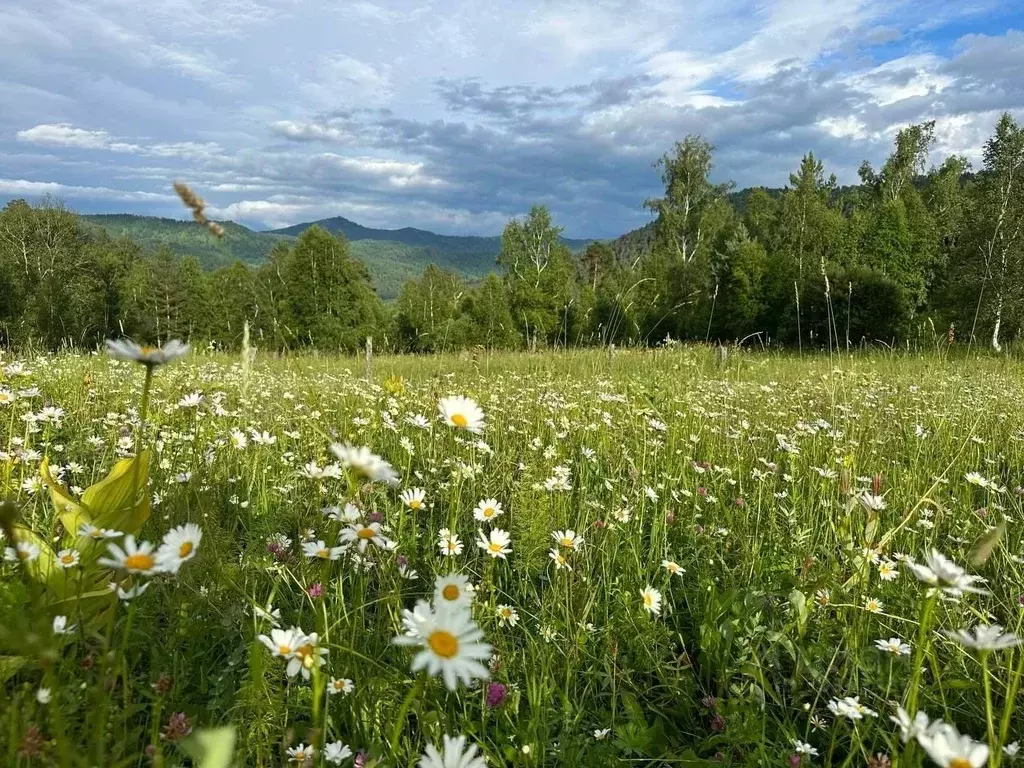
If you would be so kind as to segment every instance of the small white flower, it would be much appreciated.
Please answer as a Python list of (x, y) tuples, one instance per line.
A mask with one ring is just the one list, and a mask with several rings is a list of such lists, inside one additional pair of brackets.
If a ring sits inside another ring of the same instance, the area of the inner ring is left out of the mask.
[(976, 650), (985, 651), (1002, 650), (1019, 646), (1024, 640), (1011, 633), (1003, 633), (1003, 627), (997, 624), (991, 625), (979, 625), (974, 628), (973, 633), (964, 629), (943, 632), (948, 636), (963, 646)]
[(654, 615), (659, 615), (661, 611), (662, 596), (661, 592), (648, 585), (641, 593), (643, 608)]

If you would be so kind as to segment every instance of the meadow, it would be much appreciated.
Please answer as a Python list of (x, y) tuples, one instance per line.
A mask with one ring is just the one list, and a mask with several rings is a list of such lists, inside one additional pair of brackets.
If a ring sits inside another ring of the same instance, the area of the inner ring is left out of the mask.
[(703, 347), (375, 358), (230, 356), (194, 351), (165, 365), (87, 354), (5, 356), (0, 365), (0, 469), (5, 555), (0, 572), (0, 764), (12, 766), (409, 766), (469, 768), (488, 766), (942, 766), (952, 768), (1011, 765), (1024, 734), (1024, 715), (1015, 710), (1024, 662), (1024, 543), (1021, 532), (1024, 473), (1024, 364), (1005, 357), (732, 353), (725, 362)]

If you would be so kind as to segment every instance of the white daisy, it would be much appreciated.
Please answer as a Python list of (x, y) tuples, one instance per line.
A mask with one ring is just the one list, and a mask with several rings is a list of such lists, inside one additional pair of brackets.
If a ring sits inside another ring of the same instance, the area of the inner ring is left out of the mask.
[(473, 602), (473, 590), (469, 579), (460, 574), (453, 574), (438, 576), (435, 581), (434, 600), (435, 604), (446, 603), (468, 606)]
[(468, 686), (474, 679), (487, 679), (489, 675), (487, 668), (482, 662), (490, 658), (491, 646), (482, 642), (483, 633), (472, 619), (469, 610), (463, 606), (442, 603), (433, 608), (421, 600), (413, 612), (407, 611), (405, 622), (411, 633), (394, 638), (393, 642), (398, 645), (417, 645), (423, 647), (413, 659), (411, 669), (415, 672), (425, 668), (430, 675), (441, 674), (449, 690), (456, 690), (459, 681)]
[(346, 550), (345, 546), (328, 547), (323, 540), (317, 540), (304, 542), (301, 544), (304, 556), (311, 558), (318, 558), (323, 560), (334, 561), (338, 560)]
[(182, 564), (194, 558), (202, 538), (202, 530), (195, 523), (188, 523), (172, 529), (165, 534), (157, 554), (157, 558), (163, 569), (169, 572), (176, 573)]
[(110, 340), (106, 342), (107, 353), (114, 359), (139, 362), (148, 367), (155, 367), (172, 362), (185, 356), (189, 350), (188, 345), (178, 340), (171, 340), (161, 347), (153, 347), (141, 346), (128, 339)]
[(662, 598), (661, 592), (648, 585), (641, 593), (642, 602), (644, 609), (655, 615), (659, 615), (661, 610)]
[(350, 748), (341, 741), (326, 743), (323, 749), (323, 759), (334, 765), (339, 765), (345, 760), (353, 754)]
[(502, 529), (496, 528), (491, 530), (489, 536), (485, 536), (483, 531), (479, 531), (477, 545), (493, 558), (498, 558), (507, 559), (506, 555), (512, 551), (510, 544), (510, 534)]
[(509, 625), (515, 627), (519, 621), (519, 617), (517, 611), (513, 607), (506, 604), (501, 604), (496, 606), (495, 612), (501, 626)]
[(450, 426), (474, 433), (480, 433), (484, 426), (484, 414), (476, 402), (469, 398), (463, 397), (447, 397), (440, 400), (438, 407), (442, 420)]
[(410, 488), (402, 492), (399, 497), (402, 502), (410, 509), (416, 511), (420, 510), (424, 505), (425, 501), (426, 491), (422, 488)]
[(107, 548), (109, 556), (98, 559), (99, 564), (116, 569), (121, 569), (133, 574), (151, 574), (161, 572), (162, 567), (154, 552), (155, 547), (152, 543), (146, 542), (137, 543), (133, 535), (129, 534), (124, 537), (123, 548), (115, 543), (108, 543)]
[(77, 566), (80, 561), (80, 553), (74, 549), (62, 549), (57, 553), (56, 562), (59, 568), (66, 569)]
[(555, 531), (551, 534), (553, 539), (561, 546), (572, 550), (576, 550), (580, 548), (584, 542), (584, 537), (570, 529), (562, 531)]
[(331, 450), (344, 468), (350, 469), (374, 482), (379, 481), (394, 486), (399, 484), (399, 477), (393, 466), (379, 456), (370, 451), (368, 447), (357, 447), (347, 443), (343, 444), (336, 443), (331, 445)]
[(418, 764), (418, 768), (487, 768), (487, 764), (483, 756), (477, 754), (478, 748), (475, 744), (466, 749), (466, 736), (450, 737), (444, 734), (443, 741), (443, 751), (439, 751), (432, 745), (428, 745)]
[(503, 510), (501, 502), (492, 498), (480, 500), (473, 513), (475, 520), (482, 522), (487, 522), (503, 514)]
[(381, 548), (385, 548), (389, 542), (381, 533), (381, 523), (374, 522), (367, 525), (357, 522), (341, 530), (340, 539), (350, 544), (355, 543), (360, 553), (364, 552), (370, 543)]

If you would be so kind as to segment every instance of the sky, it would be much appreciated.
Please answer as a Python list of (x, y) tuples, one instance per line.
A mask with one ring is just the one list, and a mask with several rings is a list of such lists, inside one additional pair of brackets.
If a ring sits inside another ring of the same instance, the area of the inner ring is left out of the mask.
[(271, 0), (7, 0), (0, 14), (0, 200), (51, 196), (84, 213), (125, 212), (187, 218), (170, 185), (179, 178), (193, 185), (213, 215), (263, 230), (338, 215), (375, 228), (413, 226), (448, 234), (498, 234), (508, 220), (544, 203), (569, 237), (610, 238), (648, 222), (642, 201), (661, 192), (654, 161), (689, 133), (703, 134), (715, 147), (715, 181), (781, 187), (809, 149), (841, 183), (855, 183), (861, 161), (882, 164), (900, 127), (924, 120), (937, 120), (932, 163), (958, 152), (980, 166), (982, 146), (1002, 110), (1024, 120), (1024, 0)]

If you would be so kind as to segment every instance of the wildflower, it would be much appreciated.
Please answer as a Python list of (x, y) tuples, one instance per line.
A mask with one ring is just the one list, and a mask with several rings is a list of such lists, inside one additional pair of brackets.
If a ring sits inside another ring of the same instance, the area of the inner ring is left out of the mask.
[(77, 566), (80, 561), (80, 553), (74, 549), (62, 549), (57, 553), (56, 562), (59, 568), (66, 569)]
[(462, 553), (463, 549), (463, 544), (457, 535), (453, 534), (447, 529), (443, 529), (439, 532), (440, 536), (438, 544), (443, 556), (454, 556)]
[(162, 569), (175, 574), (182, 564), (194, 558), (202, 537), (202, 530), (192, 522), (172, 529), (166, 533), (156, 555)]
[(974, 584), (986, 582), (983, 578), (966, 574), (964, 570), (933, 548), (927, 556), (925, 564), (919, 564), (908, 558), (905, 562), (917, 579), (933, 587), (937, 587), (946, 595), (957, 598), (968, 592), (986, 594), (988, 593)]
[(308, 587), (306, 591), (308, 595), (312, 598), (318, 598), (322, 596), (324, 591), (323, 584), (319, 582), (315, 582)]
[(641, 596), (644, 609), (655, 615), (659, 615), (661, 610), (662, 596), (659, 591), (648, 585), (645, 589), (641, 591)]
[(971, 737), (960, 734), (953, 725), (938, 721), (925, 732), (918, 735), (918, 742), (933, 761), (943, 768), (980, 768), (988, 762), (989, 749), (988, 745), (974, 741)]
[(379, 481), (394, 486), (399, 483), (399, 477), (391, 464), (372, 452), (366, 447), (355, 447), (348, 443), (342, 444), (335, 443), (331, 445), (331, 450), (338, 459), (343, 467), (348, 468), (374, 482)]
[(169, 741), (177, 741), (191, 734), (192, 729), (187, 716), (184, 712), (173, 713), (169, 718), (167, 725), (162, 728), (160, 735), (162, 739)]
[(884, 560), (878, 564), (878, 570), (880, 578), (884, 581), (891, 581), (899, 577), (899, 573), (895, 565), (892, 561)]
[(1015, 759), (1019, 752), (1020, 748), (1019, 742), (1015, 741), (1004, 746), (1003, 749), (1004, 754), (1012, 759)]
[(595, 729), (593, 732), (593, 736), (595, 740), (601, 741), (606, 739), (611, 732), (611, 728), (603, 728), (601, 729)]
[(303, 679), (310, 680), (311, 671), (314, 667), (319, 668), (325, 663), (323, 656), (327, 655), (328, 651), (318, 646), (318, 634), (314, 632), (308, 635), (303, 635), (287, 665), (286, 672), (290, 678), (301, 672)]
[(507, 559), (506, 555), (512, 551), (510, 544), (510, 536), (508, 532), (499, 528), (491, 529), (489, 537), (485, 537), (483, 531), (479, 531), (477, 545), (493, 558), (498, 558)]
[(573, 550), (578, 550), (582, 545), (584, 541), (584, 537), (570, 529), (563, 531), (555, 531), (551, 534), (553, 539), (561, 546)]
[(355, 686), (352, 680), (347, 678), (331, 678), (328, 687), (328, 691), (330, 695), (343, 694), (348, 694), (354, 691)]
[(549, 552), (549, 556), (555, 564), (557, 570), (566, 569), (571, 571), (572, 569), (567, 559), (558, 548), (552, 548)]
[(356, 523), (348, 526), (341, 531), (340, 539), (348, 543), (355, 543), (360, 553), (364, 552), (370, 543), (378, 547), (384, 548), (387, 544), (386, 538), (381, 535), (381, 524), (376, 521), (367, 525)]
[(315, 750), (313, 746), (307, 746), (301, 743), (296, 747), (286, 749), (289, 758), (289, 762), (297, 763), (301, 765), (311, 763), (315, 754)]
[(668, 560), (662, 560), (661, 566), (667, 570), (670, 575), (677, 575), (682, 576), (686, 571), (676, 562)]
[(926, 733), (931, 724), (929, 717), (924, 712), (919, 710), (912, 720), (906, 711), (900, 705), (895, 716), (890, 717), (891, 721), (897, 724), (900, 728), (902, 741), (905, 743), (911, 739), (915, 739), (920, 735)]
[(472, 587), (467, 577), (457, 574), (450, 574), (446, 576), (438, 576), (435, 581), (434, 598), (435, 604), (446, 603), (454, 605), (468, 606), (472, 603), (473, 595)]
[(67, 616), (63, 615), (58, 615), (53, 618), (52, 627), (53, 634), (60, 635), (70, 634), (75, 631), (76, 625), (67, 625)]
[(335, 765), (339, 765), (345, 760), (352, 755), (351, 749), (341, 741), (326, 743), (323, 749), (323, 758), (328, 762)]
[(4, 559), (9, 562), (31, 562), (35, 560), (39, 557), (41, 550), (39, 546), (32, 542), (27, 542), (19, 541), (15, 543), (15, 547), (5, 547)]
[(486, 702), (488, 707), (493, 708), (500, 706), (506, 699), (508, 692), (508, 688), (503, 683), (491, 682), (486, 686)]
[(965, 477), (966, 481), (971, 484), (983, 488), (988, 488), (990, 485), (989, 481), (982, 475), (979, 472), (974, 471), (966, 473)]
[(125, 339), (111, 340), (107, 339), (106, 346), (108, 356), (118, 360), (139, 362), (151, 369), (174, 361), (183, 358), (189, 351), (188, 345), (178, 340), (171, 340), (161, 347), (153, 347), (141, 346), (131, 340)]
[(803, 742), (798, 739), (793, 739), (794, 751), (798, 754), (813, 757), (818, 755), (818, 750), (811, 746), (809, 743)]
[(476, 402), (469, 398), (463, 397), (446, 397), (439, 401), (438, 409), (442, 420), (450, 426), (477, 434), (481, 432), (484, 426), (484, 414)]
[(519, 618), (517, 611), (512, 607), (506, 604), (501, 604), (496, 607), (496, 614), (499, 620), (499, 625), (504, 626), (507, 624), (513, 627), (517, 625)]
[(911, 651), (911, 646), (899, 638), (893, 637), (887, 640), (883, 639), (879, 639), (875, 641), (875, 646), (878, 650), (890, 653), (896, 656), (900, 656), (909, 655)]
[(490, 658), (491, 646), (482, 642), (483, 633), (472, 619), (469, 610), (463, 606), (440, 603), (434, 608), (424, 601), (419, 601), (413, 611), (406, 611), (404, 622), (409, 631), (404, 635), (394, 638), (393, 642), (398, 645), (416, 645), (422, 648), (413, 659), (411, 667), (414, 672), (425, 668), (430, 675), (441, 674), (449, 690), (455, 690), (459, 681), (467, 685), (474, 679), (488, 679), (488, 669), (480, 662)]
[(841, 717), (845, 717), (851, 720), (859, 720), (867, 716), (876, 718), (879, 714), (859, 702), (859, 696), (847, 697), (840, 700), (833, 699), (828, 702), (828, 708), (837, 718)]
[(232, 446), (238, 450), (244, 450), (248, 445), (248, 436), (243, 432), (237, 429), (232, 431), (230, 437)]
[(51, 690), (48, 688), (41, 687), (37, 689), (35, 697), (37, 702), (44, 705), (49, 703), (52, 697)]
[(420, 488), (410, 488), (401, 493), (399, 499), (410, 509), (416, 511), (423, 507), (426, 493), (424, 489)]
[(109, 543), (107, 547), (109, 556), (99, 559), (99, 564), (112, 568), (125, 570), (132, 574), (151, 574), (160, 572), (162, 568), (154, 552), (154, 545), (148, 542), (141, 542), (137, 544), (134, 536), (130, 534), (124, 537), (124, 548), (114, 543)]
[(270, 636), (261, 635), (257, 638), (270, 650), (273, 656), (288, 659), (292, 658), (297, 647), (302, 644), (305, 637), (301, 630), (296, 627), (292, 627), (286, 630), (272, 628)]
[(963, 629), (943, 633), (965, 647), (981, 651), (1002, 650), (1018, 646), (1024, 641), (1012, 633), (1003, 633), (1003, 627), (997, 624), (991, 625), (979, 625), (973, 629), (973, 633)]
[(864, 492), (858, 499), (859, 503), (868, 511), (881, 511), (885, 510), (887, 506), (883, 497), (869, 492)]
[(204, 398), (202, 394), (198, 392), (193, 392), (181, 398), (178, 404), (178, 408), (182, 409), (189, 408), (197, 408), (203, 402)]
[(822, 607), (826, 607), (830, 604), (831, 600), (829, 591), (825, 589), (819, 589), (815, 594), (815, 602)]
[(344, 553), (346, 548), (342, 546), (332, 547), (328, 547), (323, 540), (302, 542), (303, 554), (310, 558), (317, 558), (330, 561), (336, 561)]
[(494, 498), (489, 498), (480, 501), (474, 511), (474, 517), (477, 521), (486, 522), (502, 514), (503, 513), (502, 504)]
[(864, 610), (865, 610), (871, 613), (881, 613), (883, 610), (883, 605), (881, 601), (875, 598), (870, 597), (866, 597), (864, 603)]
[(466, 736), (451, 737), (444, 734), (443, 741), (443, 751), (439, 751), (432, 745), (427, 745), (425, 753), (418, 763), (418, 768), (487, 768), (487, 764), (483, 756), (477, 756), (478, 747), (473, 745), (466, 749)]

